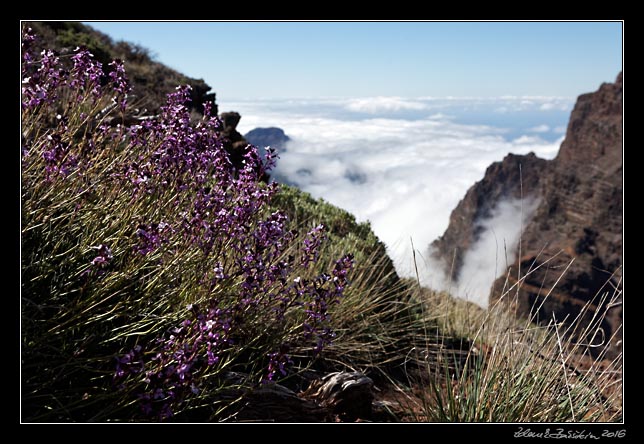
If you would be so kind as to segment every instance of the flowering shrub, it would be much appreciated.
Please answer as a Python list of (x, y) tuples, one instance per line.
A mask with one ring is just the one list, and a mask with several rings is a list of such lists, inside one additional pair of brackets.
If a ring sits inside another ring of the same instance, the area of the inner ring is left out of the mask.
[(65, 419), (116, 417), (135, 403), (142, 419), (166, 419), (189, 408), (195, 401), (216, 397), (226, 371), (237, 368), (259, 384), (287, 376), (293, 353), (316, 355), (331, 343), (334, 335), (329, 309), (342, 299), (354, 258), (343, 255), (327, 273), (318, 261), (325, 228), (320, 224), (304, 235), (287, 228), (287, 216), (268, 207), (279, 187), (259, 180), (274, 166), (276, 155), (271, 150), (261, 159), (255, 147), (249, 146), (241, 164), (232, 164), (222, 144), (219, 120), (206, 105), (202, 120), (192, 123), (187, 105), (190, 97), (189, 87), (178, 87), (156, 117), (123, 126), (128, 110), (129, 89), (124, 66), (117, 60), (104, 67), (85, 49), (79, 48), (66, 60), (50, 51), (32, 55), (30, 48), (35, 36), (27, 29), (23, 36), (22, 80), (23, 330), (24, 394), (27, 413), (31, 419), (48, 418), (52, 410)]

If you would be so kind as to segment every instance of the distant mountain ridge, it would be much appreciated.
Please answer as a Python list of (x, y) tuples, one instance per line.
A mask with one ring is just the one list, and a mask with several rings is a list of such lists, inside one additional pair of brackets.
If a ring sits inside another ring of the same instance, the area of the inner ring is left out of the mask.
[(281, 128), (273, 127), (260, 127), (252, 130), (245, 134), (244, 136), (247, 141), (252, 144), (259, 147), (265, 147), (269, 146), (276, 149), (280, 152), (284, 152), (286, 149), (286, 143), (291, 140), (289, 136), (287, 136)]
[[(596, 296), (611, 293), (621, 285), (623, 236), (622, 135), (622, 76), (620, 72), (615, 82), (602, 84), (597, 92), (580, 95), (572, 112), (564, 141), (556, 158), (550, 161), (537, 158), (533, 153), (524, 156), (511, 154), (488, 168), (483, 179), (472, 186), (451, 214), (449, 226), (443, 235), (432, 244), (437, 257), (452, 265), (452, 279), (458, 276), (464, 254), (480, 235), (477, 220), (488, 217), (497, 203), (506, 198), (536, 197), (541, 200), (531, 219), (524, 228), (521, 241), (521, 255), (509, 268), (507, 285), (505, 274), (495, 282), (491, 291), (492, 300), (498, 298), (504, 287), (508, 288), (517, 283), (519, 266), (523, 280), (517, 295), (517, 310), (526, 316), (530, 314), (533, 306), (540, 306), (536, 318), (545, 322), (552, 320), (552, 314), (560, 321), (567, 316), (574, 318), (586, 302), (593, 301), (594, 311), (609, 310), (602, 328), (608, 339), (621, 327), (622, 307), (619, 303), (611, 307), (601, 304)], [(614, 356), (620, 351), (621, 335), (619, 331), (611, 343), (609, 355)]]

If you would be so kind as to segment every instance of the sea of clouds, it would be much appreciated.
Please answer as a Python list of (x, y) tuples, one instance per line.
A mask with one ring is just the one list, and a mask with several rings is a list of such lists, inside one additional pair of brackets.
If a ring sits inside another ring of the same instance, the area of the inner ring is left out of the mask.
[[(482, 178), (487, 167), (493, 162), (502, 160), (508, 153), (523, 154), (534, 152), (540, 157), (550, 159), (556, 156), (565, 131), (573, 99), (554, 97), (508, 97), (497, 98), (440, 98), (424, 97), (412, 99), (397, 97), (343, 98), (282, 100), (242, 100), (220, 104), (221, 111), (239, 111), (242, 117), (238, 130), (243, 134), (257, 127), (280, 126), (291, 139), (272, 176), (277, 180), (291, 184), (353, 213), (359, 221), (370, 221), (375, 232), (386, 245), (399, 273), (404, 276), (415, 276), (412, 243), (416, 251), (416, 262), (422, 284), (435, 288), (450, 288), (452, 293), (486, 306), (491, 281), (505, 270), (505, 263), (513, 261), (521, 227), (535, 205), (534, 201), (500, 203), (489, 220), (477, 221), (484, 229), (481, 238), (466, 255), (464, 267), (458, 282), (446, 282), (438, 264), (431, 260), (429, 245), (447, 229), (450, 214), (471, 185)], [(523, 184), (526, 197), (530, 192), (530, 184)]]

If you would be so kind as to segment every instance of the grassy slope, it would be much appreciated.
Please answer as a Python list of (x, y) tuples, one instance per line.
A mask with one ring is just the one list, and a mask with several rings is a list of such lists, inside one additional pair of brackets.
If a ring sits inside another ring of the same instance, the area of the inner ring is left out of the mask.
[[(174, 91), (177, 85), (189, 84), (193, 88), (192, 97), (198, 111), (205, 95), (211, 88), (201, 79), (191, 78), (155, 60), (149, 50), (138, 45), (122, 41), (114, 42), (109, 36), (81, 23), (75, 22), (27, 22), (26, 25), (32, 27), (40, 38), (36, 43), (36, 49), (52, 49), (63, 54), (69, 53), (78, 46), (84, 46), (92, 52), (97, 60), (106, 65), (112, 60), (117, 59), (123, 60), (133, 91), (135, 98), (132, 104), (144, 114), (156, 114), (160, 106), (164, 104), (167, 94)], [(215, 97), (213, 93), (208, 99), (214, 101)]]

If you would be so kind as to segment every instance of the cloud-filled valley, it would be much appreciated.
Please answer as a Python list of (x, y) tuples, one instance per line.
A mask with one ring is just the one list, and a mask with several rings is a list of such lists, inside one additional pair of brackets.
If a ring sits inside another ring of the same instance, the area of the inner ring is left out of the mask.
[[(353, 213), (359, 221), (370, 221), (374, 231), (385, 244), (401, 275), (411, 276), (414, 268), (411, 239), (416, 249), (422, 283), (437, 288), (445, 285), (436, 267), (429, 258), (429, 244), (445, 231), (450, 214), (471, 185), (482, 178), (487, 167), (509, 153), (524, 154), (535, 152), (539, 157), (550, 159), (556, 157), (573, 99), (530, 97), (477, 98), (455, 99), (378, 97), (356, 99), (306, 99), (286, 101), (256, 100), (220, 104), (222, 111), (234, 110), (243, 115), (238, 129), (243, 134), (257, 127), (281, 127), (291, 139), (279, 160), (273, 178), (295, 185)], [(491, 220), (479, 222), (486, 229), (470, 258), (469, 276), (461, 280), (464, 288), (455, 290), (458, 295), (479, 298), (488, 278), (491, 285), (495, 268), (500, 273), (504, 272), (505, 259), (501, 262), (494, 245), (515, 246), (521, 224), (519, 203), (508, 202), (499, 207)], [(530, 202), (524, 202), (524, 212), (530, 206)], [(527, 195), (531, 184), (524, 183)], [(486, 236), (485, 232), (494, 233), (494, 237)]]
[(487, 305), (487, 299), (491, 282), (498, 276), (506, 271), (507, 267), (516, 260), (520, 230), (527, 222), (538, 207), (539, 200), (531, 196), (521, 199), (512, 199), (499, 202), (488, 219), (477, 222), (483, 230), (481, 236), (467, 252), (463, 259), (463, 265), (458, 276), (458, 284), (461, 296), (466, 297), (471, 297), (473, 301), (483, 306)]

